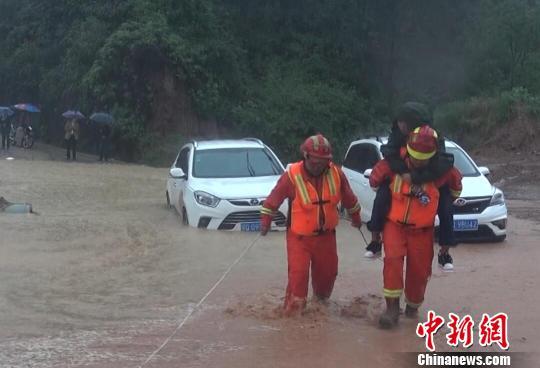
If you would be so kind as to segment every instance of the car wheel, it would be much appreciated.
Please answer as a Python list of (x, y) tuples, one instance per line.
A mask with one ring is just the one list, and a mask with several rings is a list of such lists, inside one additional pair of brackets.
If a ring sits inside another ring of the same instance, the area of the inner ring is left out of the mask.
[(169, 194), (167, 190), (166, 192), (166, 199), (167, 207), (170, 208), (171, 208), (171, 204)]
[(189, 225), (189, 221), (186, 209), (183, 206), (182, 211), (182, 223), (184, 226), (188, 226)]
[(506, 239), (506, 235), (500, 235), (502, 236), (498, 236), (494, 238), (494, 241), (497, 242), (502, 242)]

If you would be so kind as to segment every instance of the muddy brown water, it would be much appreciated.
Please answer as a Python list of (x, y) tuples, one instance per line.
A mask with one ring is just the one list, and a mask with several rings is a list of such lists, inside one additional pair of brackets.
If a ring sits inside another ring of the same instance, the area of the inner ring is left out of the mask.
[[(10, 161), (0, 158), (0, 194), (12, 202), (29, 202), (40, 215), (0, 215), (0, 367), (138, 367), (157, 349), (245, 248), (256, 238), (255, 234), (204, 231), (182, 227), (178, 216), (164, 205), (164, 189), (167, 170), (127, 164), (66, 163), (35, 152), (32, 160), (22, 155)], [(402, 318), (396, 331), (380, 331), (375, 323), (382, 308), (382, 262), (363, 258), (363, 239), (345, 222), (338, 228), (340, 270), (332, 300), (326, 306), (310, 302), (304, 315), (294, 318), (283, 318), (279, 312), (286, 280), (286, 264), (283, 233), (274, 233), (260, 239), (202, 306), (146, 366), (151, 367), (334, 367), (395, 367), (404, 362), (402, 352), (425, 351), (423, 340), (415, 336), (416, 321)], [(464, 244), (453, 250), (456, 272), (444, 273), (435, 266), (421, 315), (431, 308), (445, 317), (450, 311), (461, 315), (470, 314), (479, 322), (482, 313), (508, 312), (511, 352), (528, 352), (527, 366), (537, 366), (540, 349), (538, 273), (540, 225), (536, 222), (510, 217), (508, 241), (495, 244)], [(444, 332), (436, 335), (437, 351), (453, 351), (445, 342)], [(519, 210), (538, 208), (538, 202), (515, 201)], [(476, 344), (473, 350), (483, 350)]]

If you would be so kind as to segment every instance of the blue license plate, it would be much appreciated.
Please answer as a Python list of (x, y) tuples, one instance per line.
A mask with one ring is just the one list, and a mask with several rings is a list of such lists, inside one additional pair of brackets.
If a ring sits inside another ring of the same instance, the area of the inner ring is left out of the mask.
[(260, 231), (260, 222), (251, 222), (249, 223), (241, 223), (241, 231), (251, 232), (255, 232)]
[(469, 219), (471, 220), (454, 220), (454, 231), (474, 231), (478, 230), (478, 220), (474, 219)]

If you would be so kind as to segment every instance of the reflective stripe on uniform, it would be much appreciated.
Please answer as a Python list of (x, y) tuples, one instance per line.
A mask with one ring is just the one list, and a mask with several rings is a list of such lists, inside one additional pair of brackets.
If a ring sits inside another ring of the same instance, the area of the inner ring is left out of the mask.
[(361, 209), (360, 206), (361, 205), (357, 202), (353, 207), (347, 210), (347, 211), (349, 214), (353, 214), (357, 212)]
[(414, 303), (409, 300), (405, 297), (405, 303), (410, 306), (416, 308), (420, 307), (422, 303)]
[(401, 296), (403, 289), (388, 289), (384, 288), (383, 291), (383, 293), (384, 297), (389, 298), (398, 298)]
[(326, 175), (329, 186), (330, 193), (332, 196), (336, 195), (336, 185), (334, 177), (335, 170), (336, 169), (332, 167), (330, 171), (329, 169)]
[(262, 207), (260, 211), (262, 215), (263, 214), (267, 215), (271, 215), (275, 212), (274, 211), (268, 208)]
[(296, 184), (299, 189), (300, 195), (302, 198), (302, 202), (307, 205), (311, 203), (311, 202), (306, 185), (306, 184), (303, 179), (301, 174), (297, 174), (294, 176), (294, 180)]
[(392, 189), (393, 192), (395, 193), (399, 193), (401, 192), (401, 188), (403, 181), (402, 177), (400, 175), (396, 175), (395, 178), (394, 183)]

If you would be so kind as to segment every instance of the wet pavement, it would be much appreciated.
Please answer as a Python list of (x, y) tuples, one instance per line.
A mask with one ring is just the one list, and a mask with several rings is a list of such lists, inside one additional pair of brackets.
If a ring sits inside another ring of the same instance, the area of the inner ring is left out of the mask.
[[(91, 161), (75, 162), (52, 160), (49, 153), (35, 151), (32, 158), (16, 152), (9, 161), (0, 156), (0, 195), (12, 202), (30, 202), (37, 214), (0, 214), (0, 367), (136, 367), (142, 365), (176, 329), (178, 325), (257, 235), (250, 233), (211, 232), (182, 227), (179, 216), (165, 206), (164, 188), (167, 170), (127, 164), (100, 165)], [(279, 312), (286, 281), (284, 233), (274, 233), (260, 239), (203, 304), (145, 367), (324, 367), (395, 367), (404, 362), (403, 352), (425, 351), (424, 342), (414, 334), (417, 321), (402, 318), (396, 331), (380, 331), (375, 323), (382, 308), (382, 261), (363, 259), (364, 243), (356, 230), (344, 222), (338, 230), (340, 271), (331, 302), (327, 306), (310, 302), (304, 316), (284, 319)], [(470, 314), (479, 322), (482, 313), (508, 312), (511, 352), (529, 352), (528, 366), (535, 366), (540, 356), (540, 332), (537, 321), (540, 299), (537, 293), (540, 225), (536, 222), (510, 217), (508, 241), (494, 244), (465, 244), (452, 251), (456, 269), (454, 273), (445, 273), (435, 267), (422, 311), (433, 309), (444, 316), (450, 312)], [(510, 210), (537, 212), (539, 201), (509, 201)], [(454, 351), (445, 344), (444, 333), (436, 335), (437, 351)], [(482, 350), (476, 343), (473, 350)]]

